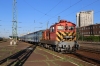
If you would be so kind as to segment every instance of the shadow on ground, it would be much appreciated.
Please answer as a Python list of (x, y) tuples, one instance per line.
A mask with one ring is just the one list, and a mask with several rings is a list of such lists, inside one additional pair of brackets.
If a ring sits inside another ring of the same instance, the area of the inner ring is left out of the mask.
[(11, 65), (16, 66), (22, 66), (32, 53), (35, 49), (37, 46), (36, 45), (32, 45), (28, 47), (27, 48), (20, 51), (2, 60), (0, 60), (0, 65), (7, 62), (7, 60), (11, 62), (7, 63), (7, 66), (13, 66)]

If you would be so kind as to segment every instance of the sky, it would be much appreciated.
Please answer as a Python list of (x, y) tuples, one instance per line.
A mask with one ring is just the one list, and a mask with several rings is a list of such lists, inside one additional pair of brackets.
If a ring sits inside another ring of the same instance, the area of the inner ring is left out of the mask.
[[(24, 34), (26, 34), (30, 32), (38, 31), (39, 30), (43, 30), (47, 28), (47, 22), (48, 24), (48, 28), (55, 23), (58, 22), (58, 16), (60, 16), (59, 20), (60, 19), (62, 19), (75, 23), (76, 25), (76, 14), (81, 11), (88, 11), (93, 10), (94, 12), (94, 24), (96, 23), (100, 23), (100, 0), (16, 0), (16, 8), (17, 24), (18, 28), (17, 29), (18, 36), (20, 36)], [(10, 37), (8, 36), (12, 35), (12, 28), (13, 12), (13, 0), (0, 0), (0, 37)]]

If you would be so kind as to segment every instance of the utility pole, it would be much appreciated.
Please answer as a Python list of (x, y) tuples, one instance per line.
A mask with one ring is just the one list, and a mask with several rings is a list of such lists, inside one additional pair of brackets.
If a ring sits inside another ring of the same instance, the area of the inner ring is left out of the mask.
[(60, 16), (58, 16), (58, 23), (60, 20)]
[(48, 28), (49, 20), (47, 23), (47, 30)]
[(17, 14), (16, 3), (17, 3), (16, 0), (13, 0), (13, 14), (12, 27), (12, 40), (10, 44), (12, 45), (12, 44), (16, 45), (17, 43)]

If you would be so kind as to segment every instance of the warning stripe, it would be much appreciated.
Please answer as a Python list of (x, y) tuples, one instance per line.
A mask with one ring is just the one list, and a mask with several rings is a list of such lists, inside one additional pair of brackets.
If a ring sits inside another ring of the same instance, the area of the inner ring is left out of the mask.
[(77, 35), (76, 34), (76, 32), (74, 32), (73, 36)]
[(57, 34), (57, 38), (60, 42), (61, 40), (61, 38), (59, 33), (57, 31), (56, 36)]
[(57, 36), (56, 39), (57, 41), (61, 41), (60, 40)]
[(59, 33), (61, 39), (63, 39), (63, 36), (61, 32), (59, 30), (58, 34)]
[(63, 40), (65, 36), (73, 36), (73, 38), (70, 38), (66, 40), (68, 41), (72, 41), (76, 40), (76, 33), (74, 32), (63, 32), (60, 31), (56, 32), (57, 37), (56, 38), (57, 41), (59, 41)]
[(62, 34), (63, 36), (67, 36), (66, 35), (63, 31)]

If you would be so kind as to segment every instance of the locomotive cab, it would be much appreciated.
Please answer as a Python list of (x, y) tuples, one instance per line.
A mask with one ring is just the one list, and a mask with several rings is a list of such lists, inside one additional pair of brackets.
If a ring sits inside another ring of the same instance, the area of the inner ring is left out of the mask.
[(59, 41), (58, 45), (60, 49), (60, 51), (64, 51), (69, 52), (75, 51), (76, 50), (75, 46), (76, 48), (76, 42), (75, 44), (76, 38), (76, 31), (75, 27), (76, 25), (70, 22), (68, 22), (65, 20), (61, 20), (58, 24), (54, 25), (56, 26), (56, 31), (55, 29), (56, 33), (56, 40)]

